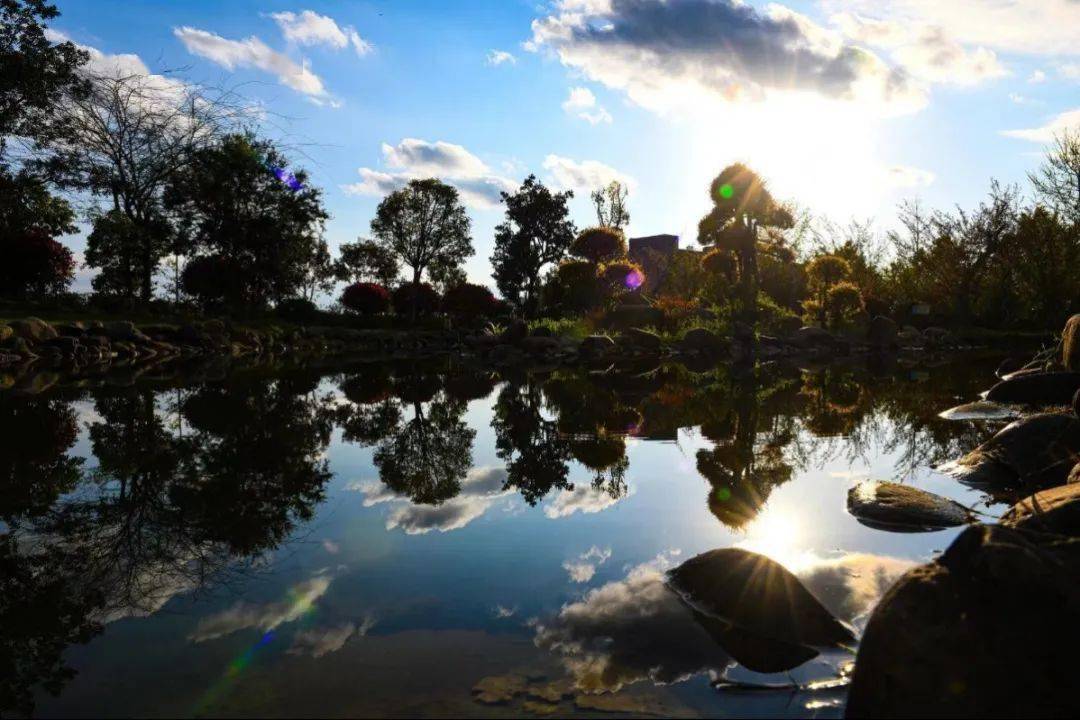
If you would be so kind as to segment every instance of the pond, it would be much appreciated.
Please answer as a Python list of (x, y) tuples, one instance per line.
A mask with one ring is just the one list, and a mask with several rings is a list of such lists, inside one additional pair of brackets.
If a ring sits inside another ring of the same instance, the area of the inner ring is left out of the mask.
[(676, 365), (500, 373), (441, 360), (354, 365), (327, 370), (257, 368), (55, 388), (35, 395), (0, 394), (0, 585), (0, 711), (42, 716), (501, 716), (514, 715), (841, 716), (852, 651), (834, 647), (790, 662), (766, 647), (715, 632), (667, 585), (665, 572), (707, 549), (737, 547), (766, 555), (794, 573), (830, 612), (858, 633), (878, 598), (902, 572), (945, 549), (959, 531), (890, 533), (861, 524), (844, 509), (848, 489), (864, 478), (893, 480), (940, 493), (993, 518), (1007, 507), (933, 469), (974, 447), (1006, 422), (998, 419), (942, 420), (940, 411), (974, 399), (990, 384), (998, 358), (973, 356), (933, 363), (863, 360), (812, 367), (711, 368), (698, 373)]

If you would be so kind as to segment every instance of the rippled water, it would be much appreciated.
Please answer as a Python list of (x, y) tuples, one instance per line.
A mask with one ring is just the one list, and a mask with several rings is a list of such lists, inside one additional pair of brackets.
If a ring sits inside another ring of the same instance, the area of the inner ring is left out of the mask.
[(845, 512), (846, 491), (862, 478), (890, 479), (913, 484), (993, 515), (1003, 508), (931, 468), (972, 448), (1005, 420), (937, 417), (946, 408), (973, 400), (991, 382), (995, 359), (969, 358), (942, 364), (690, 371), (678, 366), (622, 368), (602, 374), (569, 371), (499, 374), (442, 361), (353, 366), (332, 372), (248, 370), (218, 377), (55, 389), (32, 397), (0, 392), (0, 709), (49, 716), (151, 715), (476, 716), (596, 714), (606, 710), (677, 716), (840, 716), (849, 651), (830, 649), (797, 667), (767, 674), (748, 668), (776, 658), (710, 633), (665, 582), (664, 571), (707, 549), (739, 547), (768, 555), (796, 574), (833, 614), (858, 630), (883, 590), (905, 569), (945, 548), (959, 530), (896, 535), (862, 525)]

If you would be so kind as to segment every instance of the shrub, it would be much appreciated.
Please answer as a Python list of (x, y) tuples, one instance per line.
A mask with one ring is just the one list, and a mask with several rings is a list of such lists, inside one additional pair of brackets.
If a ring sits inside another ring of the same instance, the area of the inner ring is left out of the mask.
[(439, 296), (430, 284), (426, 283), (413, 284), (409, 283), (400, 286), (393, 291), (391, 298), (393, 309), (396, 314), (404, 316), (412, 316), (415, 307), (415, 314), (419, 316), (434, 314), (439, 308)]
[(224, 301), (236, 299), (239, 292), (236, 280), (239, 276), (236, 271), (235, 263), (219, 255), (197, 257), (189, 260), (181, 274), (181, 285), (183, 292), (199, 301), (204, 306)]
[(830, 320), (833, 326), (836, 327), (849, 320), (859, 311), (863, 308), (862, 296), (857, 286), (849, 281), (843, 281), (835, 284), (829, 289), (827, 299), (827, 307)]
[(340, 298), (341, 305), (353, 312), (363, 315), (372, 315), (384, 312), (388, 309), (390, 302), (390, 295), (386, 288), (377, 283), (367, 282), (362, 282), (349, 285), (344, 289)]
[(735, 257), (730, 251), (724, 250), (713, 250), (708, 252), (703, 256), (701, 261), (703, 269), (711, 275), (725, 277), (730, 281), (735, 278), (737, 266)]
[(627, 260), (618, 260), (605, 264), (599, 276), (610, 293), (637, 292), (645, 281), (645, 274), (642, 268), (637, 264)]
[(0, 265), (0, 295), (19, 297), (30, 295), (56, 294), (64, 291), (74, 275), (75, 263), (71, 251), (53, 238), (43, 229), (31, 228), (13, 237), (8, 238), (3, 247), (4, 261)]
[(282, 318), (288, 320), (300, 322), (307, 322), (314, 318), (318, 313), (318, 308), (313, 302), (304, 298), (295, 297), (297, 298), (287, 298), (280, 301), (275, 306), (276, 314)]
[(571, 254), (594, 263), (599, 263), (625, 256), (627, 251), (625, 237), (620, 229), (605, 227), (597, 227), (584, 230), (573, 242), (570, 249)]
[(564, 311), (580, 312), (593, 308), (599, 304), (603, 297), (602, 287), (595, 264), (585, 261), (568, 261), (561, 264), (557, 269), (551, 283), (550, 299)]
[(469, 283), (463, 283), (450, 288), (446, 291), (443, 298), (443, 311), (467, 317), (489, 317), (495, 315), (499, 309), (499, 303), (491, 291), (485, 286)]

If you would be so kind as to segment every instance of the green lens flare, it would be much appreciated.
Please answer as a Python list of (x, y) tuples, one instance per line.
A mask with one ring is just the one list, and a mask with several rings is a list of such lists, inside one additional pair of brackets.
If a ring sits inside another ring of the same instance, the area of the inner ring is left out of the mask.
[(729, 199), (733, 197), (734, 193), (734, 189), (732, 185), (728, 183), (726, 183), (720, 186), (719, 193), (724, 199)]
[(727, 501), (731, 496), (731, 490), (725, 487), (720, 488), (716, 489), (715, 494), (716, 499), (720, 501)]

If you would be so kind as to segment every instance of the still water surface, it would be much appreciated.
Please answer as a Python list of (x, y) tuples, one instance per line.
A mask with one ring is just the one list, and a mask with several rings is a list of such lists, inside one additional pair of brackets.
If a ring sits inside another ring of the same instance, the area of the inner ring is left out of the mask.
[[(943, 409), (974, 399), (991, 381), (995, 358), (968, 358), (934, 365), (864, 364), (694, 372), (678, 366), (625, 368), (603, 374), (566, 371), (505, 374), (459, 367), (447, 361), (352, 366), (334, 371), (245, 371), (212, 378), (135, 383), (132, 387), (59, 388), (33, 397), (0, 392), (0, 554), (1, 572), (0, 709), (49, 716), (420, 716), (595, 715), (618, 709), (637, 715), (840, 717), (845, 690), (812, 685), (840, 677), (853, 655), (834, 649), (781, 673), (754, 672), (759, 654), (720, 644), (665, 584), (665, 571), (709, 548), (739, 547), (768, 555), (793, 572), (838, 617), (859, 631), (878, 597), (901, 572), (946, 548), (958, 530), (897, 535), (861, 525), (844, 510), (847, 489), (866, 477), (907, 482), (995, 515), (1005, 507), (933, 470), (988, 437), (1003, 421), (949, 421), (936, 417)], [(715, 688), (722, 681), (803, 686), (799, 690)]]

